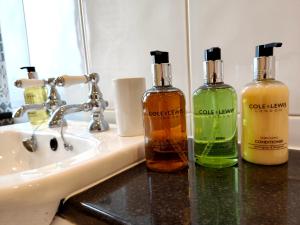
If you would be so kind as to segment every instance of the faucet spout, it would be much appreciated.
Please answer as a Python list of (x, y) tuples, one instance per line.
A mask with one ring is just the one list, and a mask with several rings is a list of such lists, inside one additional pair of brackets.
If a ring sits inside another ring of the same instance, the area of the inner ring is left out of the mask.
[(60, 106), (57, 110), (55, 110), (50, 119), (48, 125), (51, 128), (60, 127), (62, 122), (65, 123), (64, 117), (65, 115), (83, 111), (87, 112), (88, 111), (92, 110), (92, 106), (88, 103), (84, 103), (82, 104), (73, 104)]
[(17, 109), (13, 114), (13, 118), (18, 118), (22, 116), (23, 116), (24, 113), (29, 111), (38, 110), (45, 108), (46, 105), (44, 104), (26, 104), (22, 106)]

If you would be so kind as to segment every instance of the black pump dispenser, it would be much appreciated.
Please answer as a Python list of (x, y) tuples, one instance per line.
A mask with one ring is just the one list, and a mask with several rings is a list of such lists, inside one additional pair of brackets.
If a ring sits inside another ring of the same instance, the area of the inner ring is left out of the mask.
[(279, 42), (272, 42), (274, 43), (270, 43), (256, 46), (255, 50), (254, 67), (254, 80), (258, 80), (275, 79), (275, 56), (273, 56), (273, 49), (276, 47), (281, 47), (283, 43)]
[(221, 49), (218, 47), (214, 47), (204, 50), (204, 60), (203, 64), (204, 74), (204, 80), (206, 84), (212, 84), (223, 83), (223, 66), (221, 58)]
[(29, 79), (38, 79), (37, 73), (36, 72), (35, 67), (31, 66), (26, 66), (28, 67), (22, 67), (19, 69), (25, 69), (27, 70), (28, 78)]
[(204, 52), (204, 60), (206, 61), (210, 61), (221, 60), (221, 49), (218, 47), (213, 47), (209, 49), (206, 49)]
[(35, 67), (27, 66), (29, 67), (22, 67), (19, 69), (26, 69), (28, 73), (31, 72), (36, 72), (35, 69)]
[(155, 50), (157, 51), (152, 51), (151, 50), (150, 55), (153, 56), (153, 63), (156, 64), (169, 63), (169, 54), (170, 53), (161, 51)]
[(282, 43), (280, 42), (272, 42), (274, 43), (265, 44), (256, 46), (256, 52), (255, 57), (261, 57), (266, 56), (264, 57), (273, 56), (273, 48), (276, 47), (281, 47), (282, 45)]
[(172, 82), (171, 70), (171, 66), (169, 62), (169, 54), (170, 53), (166, 52), (155, 50), (156, 51), (151, 51), (150, 54), (152, 56), (153, 60), (152, 68), (153, 74), (153, 82), (154, 86), (171, 86)]

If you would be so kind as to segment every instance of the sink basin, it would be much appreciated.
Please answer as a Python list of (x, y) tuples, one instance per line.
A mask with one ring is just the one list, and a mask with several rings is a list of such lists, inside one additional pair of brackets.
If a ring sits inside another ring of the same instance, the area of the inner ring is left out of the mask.
[[(61, 138), (56, 134), (52, 134), (40, 132), (36, 133), (37, 141), (38, 151), (33, 153), (26, 150), (22, 144), (22, 140), (27, 137), (30, 137), (32, 132), (16, 131), (15, 130), (11, 131), (9, 130), (0, 132), (0, 141), (1, 145), (0, 160), (0, 176), (7, 175), (14, 173), (23, 172), (19, 174), (25, 175), (25, 171), (33, 170), (29, 172), (32, 174), (37, 171), (36, 169), (52, 164), (52, 166), (58, 167), (58, 169), (60, 165), (56, 163), (66, 159), (75, 160), (74, 156), (87, 151), (95, 148), (99, 145), (99, 141), (95, 140), (84, 139), (79, 137), (71, 136), (65, 138), (73, 145), (77, 147), (72, 151), (68, 151), (64, 150), (63, 144)], [(51, 150), (50, 143), (50, 139), (56, 139), (58, 144), (55, 151)], [(15, 178), (9, 182), (14, 184), (16, 176), (10, 176), (6, 179)]]
[[(23, 139), (31, 136), (33, 127), (29, 124), (19, 124), (8, 126), (0, 127), (0, 225), (49, 225), (51, 222), (57, 210), (60, 201), (75, 193), (77, 193), (89, 187), (107, 179), (139, 163), (144, 160), (144, 148), (142, 136), (134, 137), (118, 137), (115, 126), (111, 124), (111, 129), (105, 132), (96, 134), (89, 134), (87, 131), (88, 124), (83, 122), (70, 121), (65, 129), (65, 138), (67, 142), (73, 145), (73, 150), (69, 151), (65, 150), (59, 133), (59, 129), (50, 129), (46, 127), (39, 128), (35, 133), (38, 147), (36, 152), (30, 152), (26, 150), (22, 143)], [(57, 140), (58, 145), (55, 151), (50, 148), (50, 140), (54, 138)]]

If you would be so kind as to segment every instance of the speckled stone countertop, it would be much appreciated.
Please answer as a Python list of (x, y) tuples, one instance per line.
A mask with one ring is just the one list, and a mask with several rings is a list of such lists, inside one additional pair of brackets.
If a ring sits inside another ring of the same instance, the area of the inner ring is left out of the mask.
[(144, 163), (137, 166), (69, 199), (60, 208), (59, 215), (79, 225), (118, 224), (153, 225), (197, 224), (210, 225), (300, 225), (300, 151), (290, 150), (289, 160), (288, 164), (277, 166), (259, 166), (240, 160), (238, 166), (224, 169), (214, 169), (197, 166), (191, 162), (188, 169), (172, 174), (159, 173), (148, 171)]

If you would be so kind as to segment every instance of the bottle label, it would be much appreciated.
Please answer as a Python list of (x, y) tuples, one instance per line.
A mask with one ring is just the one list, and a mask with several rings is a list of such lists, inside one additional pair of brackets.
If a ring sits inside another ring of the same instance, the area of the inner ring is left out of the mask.
[(200, 108), (194, 115), (194, 123), (195, 137), (196, 141), (221, 141), (219, 142), (229, 141), (233, 137), (236, 132), (236, 112), (235, 108), (210, 109), (206, 109)]
[(157, 118), (162, 119), (170, 119), (172, 117), (178, 117), (183, 114), (184, 114), (184, 109), (170, 109), (172, 110), (162, 111), (150, 111), (148, 112), (148, 116)]
[(270, 136), (268, 137), (264, 136), (260, 136), (262, 137), (255, 138), (253, 142), (252, 143), (248, 143), (250, 149), (259, 150), (283, 150), (287, 148), (287, 141), (277, 136)]
[(262, 102), (252, 101), (246, 99), (243, 101), (242, 124), (243, 128), (242, 141), (244, 151), (251, 150), (274, 151), (283, 150), (287, 150), (288, 146), (288, 102), (284, 99), (274, 102), (273, 100), (269, 101)]
[(201, 109), (198, 111), (198, 115), (223, 115), (230, 114), (234, 113), (234, 108), (228, 108), (226, 109), (219, 109), (215, 110), (211, 109)]
[(280, 102), (278, 103), (262, 104), (249, 104), (248, 107), (251, 111), (260, 112), (280, 112), (286, 109), (287, 107), (287, 103), (285, 102)]
[(37, 102), (35, 100), (36, 98), (34, 94), (28, 93), (30, 94), (26, 94), (26, 97), (25, 102), (28, 104), (34, 104)]

